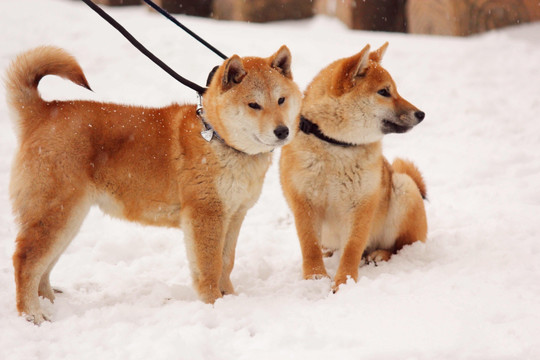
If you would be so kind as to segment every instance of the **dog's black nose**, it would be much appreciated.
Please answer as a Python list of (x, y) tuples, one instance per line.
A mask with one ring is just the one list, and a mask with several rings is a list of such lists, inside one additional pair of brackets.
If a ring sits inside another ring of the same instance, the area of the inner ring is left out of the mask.
[(425, 117), (425, 113), (421, 111), (416, 111), (414, 114), (415, 116), (419, 121), (420, 123)]
[(274, 131), (275, 136), (280, 140), (283, 140), (287, 138), (289, 134), (289, 130), (287, 126), (280, 125), (282, 126), (278, 126)]

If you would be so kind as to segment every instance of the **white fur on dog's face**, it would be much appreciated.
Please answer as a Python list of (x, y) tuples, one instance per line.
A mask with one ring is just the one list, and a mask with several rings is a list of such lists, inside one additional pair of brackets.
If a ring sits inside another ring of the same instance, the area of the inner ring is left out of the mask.
[(339, 101), (346, 110), (342, 114), (343, 120), (339, 129), (339, 135), (340, 140), (346, 142), (354, 144), (365, 144), (375, 142), (381, 140), (384, 135), (381, 130), (381, 123), (384, 118), (388, 116), (390, 112), (387, 108), (378, 106), (376, 99), (372, 96), (359, 96), (354, 93), (348, 93), (342, 97)]
[(290, 69), (291, 58), (290, 53), (286, 47), (282, 47), (276, 54), (266, 59), (233, 57), (224, 65), (224, 69), (216, 74), (217, 79), (213, 79), (211, 86), (221, 85), (222, 90), (210, 92), (211, 96), (205, 103), (205, 109), (209, 115), (208, 120), (217, 132), (231, 147), (249, 154), (255, 154), (269, 152), (277, 147), (285, 145), (292, 139), (296, 132), (298, 115), (301, 104), (301, 94), (297, 86), (292, 80)]
[[(343, 95), (338, 101), (347, 110), (342, 114), (343, 120), (343, 125), (340, 130), (343, 140), (350, 143), (363, 144), (370, 143), (381, 140), (384, 135), (391, 133), (403, 133), (408, 131), (421, 121), (415, 115), (418, 109), (400, 97), (390, 76), (384, 69), (375, 67), (370, 71), (381, 72), (380, 76), (388, 79), (374, 86), (368, 83), (363, 89), (361, 85), (356, 89)], [(366, 75), (366, 82), (369, 81), (369, 75)]]
[[(268, 72), (276, 70), (268, 70), (258, 74), (248, 73), (243, 81), (245, 84), (242, 90), (244, 95), (235, 93), (235, 89), (230, 90), (228, 98), (233, 97), (229, 106), (224, 107), (225, 110), (220, 113), (221, 121), (227, 125), (226, 141), (234, 147), (249, 154), (254, 154), (271, 151), (275, 148), (287, 144), (292, 138), (296, 130), (297, 116), (300, 110), (300, 97), (290, 85), (290, 80), (284, 78), (280, 79), (273, 78)], [(286, 127), (290, 134), (283, 139), (279, 139), (274, 132), (279, 127)]]

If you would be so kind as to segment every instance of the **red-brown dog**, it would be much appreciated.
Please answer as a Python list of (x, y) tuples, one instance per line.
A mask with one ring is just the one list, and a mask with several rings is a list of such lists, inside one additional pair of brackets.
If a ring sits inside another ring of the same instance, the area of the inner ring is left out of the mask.
[(301, 112), (300, 132), (282, 151), (280, 164), (282, 188), (294, 215), (303, 257), (303, 277), (308, 279), (328, 276), (323, 261), (323, 248), (330, 250), (343, 249), (333, 288), (337, 290), (350, 277), (356, 281), (360, 262), (365, 251), (371, 261), (389, 260), (391, 254), (409, 243), (426, 240), (427, 224), (423, 201), (427, 191), (422, 176), (412, 163), (398, 159), (391, 166), (383, 156), (381, 139), (385, 134), (406, 132), (423, 120), (424, 114), (400, 96), (390, 75), (380, 64), (387, 44), (374, 52), (369, 53), (369, 45), (356, 55), (334, 62), (319, 73), (306, 90)]
[(84, 87), (88, 87), (84, 74), (74, 58), (61, 49), (50, 47), (41, 47), (22, 54), (12, 64), (7, 75), (7, 91), (9, 107), (18, 130), (19, 149), (16, 155), (12, 171), (10, 191), (14, 212), (20, 228), (17, 238), (14, 261), (18, 311), (37, 324), (47, 319), (40, 306), (38, 294), (53, 301), (54, 295), (49, 282), (49, 273), (64, 250), (76, 234), (91, 205), (96, 204), (105, 212), (113, 216), (146, 224), (183, 228), (194, 285), (202, 301), (212, 303), (223, 295), (234, 292), (229, 276), (233, 267), (236, 242), (245, 213), (258, 199), (273, 149), (287, 143), (295, 132), (301, 97), (290, 71), (291, 57), (289, 50), (284, 46), (268, 58), (232, 56), (219, 67), (204, 97), (204, 120), (197, 116), (195, 105), (173, 105), (162, 108), (148, 108), (84, 101), (43, 101), (37, 89), (40, 78), (49, 74), (62, 76)]

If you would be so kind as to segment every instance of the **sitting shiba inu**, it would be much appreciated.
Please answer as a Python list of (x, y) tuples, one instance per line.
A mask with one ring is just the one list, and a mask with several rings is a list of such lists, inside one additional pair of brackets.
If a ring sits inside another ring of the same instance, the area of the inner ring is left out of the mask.
[(229, 277), (233, 267), (236, 242), (242, 222), (247, 211), (259, 197), (265, 174), (271, 161), (271, 151), (289, 142), (296, 131), (302, 96), (291, 75), (291, 55), (287, 47), (283, 46), (269, 58), (231, 56), (218, 68), (203, 98), (203, 112), (197, 112), (195, 105), (172, 105), (161, 108), (148, 108), (87, 101), (43, 101), (37, 89), (40, 79), (48, 74), (59, 75), (89, 89), (86, 78), (76, 60), (60, 48), (40, 47), (21, 54), (12, 64), (7, 73), (7, 99), (17, 131), (19, 146), (12, 169), (10, 191), (14, 211), (19, 228), (13, 260), (15, 270), (17, 310), (36, 324), (48, 319), (40, 307), (38, 295), (54, 301), (54, 295), (49, 282), (49, 273), (78, 230), (90, 207), (96, 203), (106, 214), (145, 224), (183, 228), (194, 286), (203, 301), (209, 303), (234, 291)]
[(383, 156), (381, 140), (385, 134), (406, 132), (423, 120), (425, 115), (398, 94), (394, 81), (380, 63), (388, 43), (370, 54), (369, 45), (356, 55), (336, 61), (321, 71), (306, 89), (301, 111), (300, 132), (281, 152), (280, 168), (283, 191), (294, 215), (303, 257), (303, 275), (305, 279), (328, 277), (323, 260), (323, 251), (343, 250), (333, 285), (334, 291), (350, 277), (356, 281), (362, 256), (366, 252), (368, 260), (378, 261), (386, 260), (405, 245), (426, 240), (427, 224), (423, 200), (426, 195), (426, 188), (420, 173), (412, 163), (398, 158), (391, 166)]

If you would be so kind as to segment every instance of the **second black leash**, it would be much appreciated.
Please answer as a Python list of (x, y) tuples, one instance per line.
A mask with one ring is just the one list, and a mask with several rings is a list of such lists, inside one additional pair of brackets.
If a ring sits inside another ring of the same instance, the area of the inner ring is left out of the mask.
[(155, 10), (164, 16), (186, 32), (198, 41), (223, 59), (226, 60), (228, 57), (221, 52), (213, 46), (207, 42), (180, 22), (164, 9), (157, 5), (151, 0), (144, 0), (145, 4), (146, 3)]
[(98, 6), (90, 0), (81, 0), (84, 2), (105, 20), (120, 32), (125, 38), (141, 52), (175, 79), (184, 85), (192, 89), (202, 96), (206, 90), (206, 88), (200, 86), (182, 77), (147, 49), (137, 40), (121, 25), (114, 19)]

